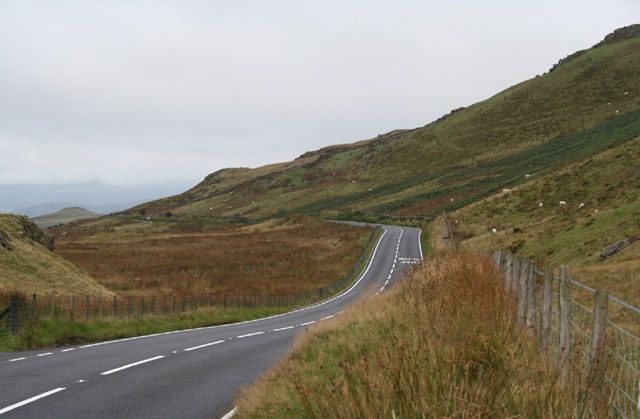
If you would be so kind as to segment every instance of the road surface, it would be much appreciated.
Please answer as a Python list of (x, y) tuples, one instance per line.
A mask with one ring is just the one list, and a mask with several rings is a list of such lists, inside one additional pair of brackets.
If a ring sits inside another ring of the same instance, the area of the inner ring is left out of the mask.
[(233, 397), (240, 388), (250, 383), (287, 352), (295, 336), (316, 323), (332, 318), (359, 298), (373, 296), (398, 280), (403, 270), (422, 260), (419, 229), (383, 226), (383, 233), (377, 243), (373, 255), (361, 276), (344, 293), (323, 302), (287, 313), (262, 319), (227, 325), (200, 328), (63, 348), (9, 353), (0, 353), (0, 414), (1, 418), (184, 418), (205, 418), (220, 417), (233, 408)]

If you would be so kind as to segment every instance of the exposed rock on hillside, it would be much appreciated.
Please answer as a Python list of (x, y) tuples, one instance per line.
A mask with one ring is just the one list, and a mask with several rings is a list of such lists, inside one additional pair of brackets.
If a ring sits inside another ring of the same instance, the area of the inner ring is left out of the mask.
[(640, 23), (632, 25), (614, 30), (613, 32), (609, 34), (601, 41), (593, 46), (596, 48), (601, 46), (607, 44), (623, 40), (635, 38), (640, 38)]
[(48, 250), (53, 251), (54, 249), (54, 240), (53, 236), (43, 231), (39, 227), (26, 217), (19, 217), (19, 220), (22, 226), (23, 232), (23, 236), (35, 242), (40, 244), (48, 249)]
[(14, 249), (11, 245), (9, 237), (6, 233), (1, 230), (0, 231), (0, 247), (2, 247), (10, 251)]

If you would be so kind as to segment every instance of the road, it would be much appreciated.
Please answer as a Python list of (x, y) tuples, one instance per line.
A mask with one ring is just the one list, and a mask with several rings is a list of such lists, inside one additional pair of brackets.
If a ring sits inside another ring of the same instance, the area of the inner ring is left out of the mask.
[(295, 336), (318, 322), (325, 321), (337, 315), (357, 299), (372, 297), (397, 281), (404, 270), (421, 260), (420, 233), (418, 229), (383, 226), (383, 233), (377, 243), (373, 255), (361, 276), (342, 294), (314, 305), (276, 316), (240, 323), (178, 331), (71, 347), (0, 354), (0, 416), (20, 418), (120, 418), (124, 417), (147, 418), (205, 418), (220, 417), (232, 408), (234, 395), (272, 365), (287, 352)]

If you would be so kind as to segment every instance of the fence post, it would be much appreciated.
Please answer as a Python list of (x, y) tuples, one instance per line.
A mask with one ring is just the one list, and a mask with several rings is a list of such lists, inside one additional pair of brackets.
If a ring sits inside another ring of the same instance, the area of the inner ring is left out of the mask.
[(526, 322), (527, 332), (532, 339), (535, 335), (536, 305), (535, 293), (536, 275), (537, 268), (535, 263), (530, 263), (528, 273), (526, 287)]
[(514, 256), (511, 252), (508, 252), (506, 256), (505, 278), (505, 289), (510, 291), (511, 287), (511, 279), (513, 274)]
[(144, 296), (141, 296), (140, 299), (140, 311), (141, 319), (144, 315)]
[(604, 377), (604, 354), (606, 334), (606, 327), (608, 315), (608, 302), (609, 296), (607, 292), (598, 289), (595, 294), (594, 317), (592, 336), (590, 359), (590, 376), (594, 383), (601, 383)]
[(86, 320), (87, 321), (89, 321), (90, 313), (90, 298), (87, 294), (85, 301)]
[(549, 344), (549, 337), (551, 322), (552, 307), (553, 275), (553, 270), (549, 267), (545, 267), (544, 280), (543, 300), (542, 305), (540, 340), (540, 349), (547, 351)]
[(115, 294), (113, 297), (112, 314), (114, 318), (116, 318), (118, 313), (117, 301), (117, 297)]
[(71, 296), (70, 299), (70, 317), (73, 322), (74, 319), (74, 310), (75, 300), (75, 296)]
[(19, 326), (19, 306), (18, 295), (11, 295), (10, 300), (10, 308), (9, 312), (10, 326), (10, 331), (13, 335), (17, 334)]
[(518, 322), (522, 325), (524, 325), (526, 321), (527, 299), (527, 284), (529, 273), (530, 260), (524, 258), (521, 262), (521, 268), (519, 274), (518, 283), (518, 287), (517, 316)]
[(32, 321), (35, 321), (37, 314), (37, 298), (35, 293), (33, 293), (32, 296), (32, 300), (31, 315)]
[(571, 299), (570, 295), (571, 291), (571, 285), (568, 268), (562, 265), (561, 270), (559, 296), (559, 315), (560, 319), (559, 332), (559, 365), (563, 379), (566, 377), (568, 370), (569, 363), (568, 362), (571, 350), (571, 329)]
[(510, 281), (510, 288), (516, 297), (517, 296), (518, 284), (518, 280), (519, 280), (521, 260), (518, 256), (514, 255), (514, 257), (512, 273)]
[(172, 297), (172, 310), (174, 314), (176, 310), (176, 298), (174, 294)]

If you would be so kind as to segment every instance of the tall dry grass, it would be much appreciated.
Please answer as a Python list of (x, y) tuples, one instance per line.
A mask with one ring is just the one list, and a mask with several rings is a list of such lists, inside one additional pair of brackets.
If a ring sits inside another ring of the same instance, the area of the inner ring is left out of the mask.
[(283, 225), (236, 228), (223, 227), (212, 231), (190, 232), (159, 232), (142, 235), (70, 235), (68, 240), (58, 240), (57, 253), (85, 270), (101, 284), (121, 295), (183, 294), (282, 295), (314, 290), (331, 284), (349, 271), (363, 251), (370, 233), (369, 229), (364, 229), (332, 224), (309, 218), (285, 221)]
[(318, 327), (298, 340), (290, 356), (241, 395), (238, 400), (240, 417), (366, 418), (463, 417), (606, 417), (607, 405), (603, 390), (590, 387), (578, 364), (563, 384), (553, 361), (542, 354), (516, 323), (513, 299), (503, 289), (489, 260), (483, 256), (449, 253), (439, 255), (414, 272), (397, 287), (375, 299), (363, 302), (337, 320)]

